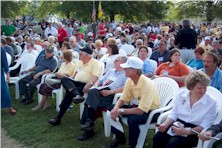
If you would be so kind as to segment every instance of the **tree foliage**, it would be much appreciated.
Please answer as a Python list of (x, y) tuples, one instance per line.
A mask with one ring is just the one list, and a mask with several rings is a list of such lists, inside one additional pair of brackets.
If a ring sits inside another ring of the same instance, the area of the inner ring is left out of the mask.
[(186, 18), (194, 18), (198, 17), (203, 18), (208, 22), (210, 22), (215, 18), (222, 18), (222, 14), (221, 16), (222, 10), (221, 11), (222, 6), (222, 2), (219, 1), (216, 5), (213, 1), (184, 1), (179, 3), (177, 8), (176, 9), (177, 14), (177, 18), (181, 19)]
[(7, 1), (1, 1), (1, 17), (4, 18), (14, 18), (19, 15), (23, 15), (22, 14), (24, 11), (26, 14), (26, 10), (25, 8), (27, 7), (25, 7), (27, 3), (28, 2), (22, 1), (23, 2)]
[[(103, 15), (102, 19), (106, 21), (110, 20), (110, 21), (114, 20), (117, 15), (124, 21), (137, 22), (145, 21), (149, 21), (172, 20), (178, 20), (186, 18), (203, 18), (209, 22), (216, 18), (222, 19), (222, 2), (218, 1), (215, 5), (213, 1), (183, 1), (178, 3), (174, 9), (175, 4), (171, 2), (164, 3), (163, 1), (110, 1), (102, 1), (102, 5)], [(18, 15), (31, 15), (37, 18), (45, 18), (52, 14), (56, 14), (62, 18), (76, 18), (85, 22), (89, 22), (92, 21), (91, 17), (92, 15), (93, 1), (45, 1), (39, 0), (38, 5), (34, 5), (35, 1), (30, 2), (26, 1), (21, 1), (17, 2), (13, 1), (1, 1), (1, 13), (3, 18), (10, 18), (14, 17)], [(95, 1), (96, 14), (98, 14), (98, 5), (99, 1)]]

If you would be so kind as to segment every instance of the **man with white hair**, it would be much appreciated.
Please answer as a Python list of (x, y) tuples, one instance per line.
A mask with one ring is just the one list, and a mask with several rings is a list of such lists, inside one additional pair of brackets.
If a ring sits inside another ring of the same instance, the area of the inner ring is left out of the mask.
[(63, 27), (61, 22), (59, 22), (58, 25), (58, 40), (60, 47), (61, 48), (63, 41), (64, 38), (68, 37), (68, 33), (67, 32)]
[(48, 39), (49, 36), (57, 36), (58, 32), (58, 31), (54, 26), (53, 28), (52, 23), (49, 23), (47, 28), (45, 29), (45, 33), (44, 34), (46, 39)]
[(82, 47), (78, 45), (77, 40), (76, 42), (76, 38), (77, 37), (73, 36), (69, 38), (69, 40), (71, 47), (73, 51), (73, 56), (74, 54), (75, 58), (79, 59), (79, 52), (81, 48), (82, 50)]

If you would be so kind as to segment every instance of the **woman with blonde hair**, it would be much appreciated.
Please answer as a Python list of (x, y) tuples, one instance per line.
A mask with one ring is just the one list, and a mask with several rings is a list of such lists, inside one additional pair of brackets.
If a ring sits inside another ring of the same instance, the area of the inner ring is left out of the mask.
[(170, 113), (167, 118), (158, 128), (159, 132), (156, 133), (153, 139), (153, 148), (189, 148), (196, 147), (198, 141), (198, 137), (194, 131), (201, 132), (203, 129), (212, 125), (216, 117), (217, 112), (216, 109), (217, 104), (215, 99), (213, 99), (210, 95), (206, 93), (207, 87), (210, 83), (210, 79), (204, 72), (200, 71), (195, 71), (192, 73), (190, 73), (186, 79), (186, 89), (180, 90), (176, 96), (175, 100), (173, 100), (173, 107)]
[[(60, 79), (65, 76), (71, 76), (75, 69), (75, 64), (73, 63), (72, 62), (73, 57), (72, 52), (71, 50), (64, 50), (63, 53), (62, 57), (64, 62), (62, 63), (60, 68), (59, 69), (57, 73), (55, 73), (55, 77), (56, 79)], [(41, 84), (39, 92), (42, 96), (42, 100), (41, 101), (37, 106), (32, 109), (34, 111), (38, 111), (36, 110), (42, 109), (44, 110), (50, 107), (50, 104), (48, 100), (48, 96), (51, 96), (54, 89), (56, 89), (60, 88), (61, 84), (62, 83), (58, 81), (58, 83), (52, 85), (45, 83)]]

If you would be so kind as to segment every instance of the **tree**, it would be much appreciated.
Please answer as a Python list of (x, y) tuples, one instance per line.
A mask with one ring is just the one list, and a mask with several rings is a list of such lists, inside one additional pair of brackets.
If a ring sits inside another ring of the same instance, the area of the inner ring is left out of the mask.
[(215, 4), (214, 1), (184, 1), (179, 3), (177, 9), (176, 9), (178, 13), (177, 12), (177, 16), (179, 19), (188, 18), (194, 18), (199, 17), (206, 18), (204, 19), (208, 22), (210, 22), (215, 18), (222, 18), (221, 13), (222, 13), (221, 8), (222, 3), (220, 2), (219, 2)]
[(19, 2), (11, 1), (1, 1), (1, 14), (2, 18), (13, 18), (19, 15), (22, 15), (23, 11), (24, 13), (25, 7), (27, 4), (27, 2), (23, 1)]

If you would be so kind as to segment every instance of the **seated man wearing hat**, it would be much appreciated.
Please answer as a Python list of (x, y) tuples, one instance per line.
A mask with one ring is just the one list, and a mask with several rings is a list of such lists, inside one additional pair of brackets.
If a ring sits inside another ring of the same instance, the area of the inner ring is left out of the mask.
[[(145, 124), (148, 118), (150, 111), (159, 108), (160, 104), (160, 101), (156, 86), (155, 84), (151, 79), (147, 77), (142, 74), (142, 71), (143, 61), (136, 57), (129, 57), (126, 63), (120, 65), (123, 69), (124, 67), (125, 75), (129, 78), (126, 83), (122, 94), (120, 98), (116, 103), (114, 107), (112, 106), (111, 114), (111, 118), (115, 121), (117, 117), (121, 115), (127, 117), (129, 128), (129, 144), (131, 148), (136, 147), (137, 141), (138, 138), (140, 133), (139, 126), (141, 124)], [(116, 135), (116, 137), (110, 146), (111, 147), (116, 147), (121, 144), (122, 145), (126, 143), (125, 137), (124, 133), (118, 130), (114, 127), (112, 126), (111, 131), (112, 129), (112, 133)], [(125, 105), (123, 104), (128, 103), (133, 100), (134, 104), (132, 105)]]
[(60, 105), (60, 110), (56, 117), (49, 120), (48, 123), (54, 126), (60, 124), (61, 119), (72, 102), (77, 103), (83, 102), (84, 100), (84, 96), (83, 98), (84, 93), (88, 93), (90, 86), (91, 88), (98, 79), (101, 73), (101, 68), (102, 70), (101, 64), (97, 60), (92, 58), (92, 49), (88, 46), (83, 47), (85, 48), (80, 49), (80, 60), (77, 64), (75, 68), (74, 72), (71, 77), (72, 78), (67, 77), (63, 77), (61, 81), (62, 85), (66, 91), (65, 97)]
[(32, 100), (35, 90), (36, 87), (41, 81), (42, 74), (43, 75), (47, 73), (50, 73), (55, 70), (55, 69), (57, 66), (57, 62), (54, 56), (54, 48), (50, 46), (48, 46), (45, 50), (45, 55), (40, 56), (38, 60), (37, 62), (36, 60), (35, 66), (34, 66), (26, 71), (23, 71), (23, 73), (34, 71), (34, 72), (20, 80), (19, 81), (19, 85), (20, 95), (25, 95), (25, 98), (20, 101), (24, 104), (28, 104), (34, 101)]

